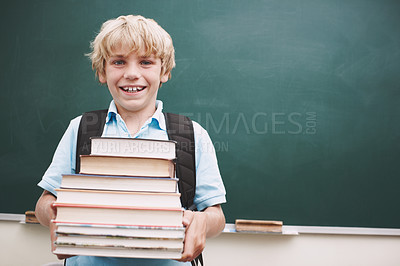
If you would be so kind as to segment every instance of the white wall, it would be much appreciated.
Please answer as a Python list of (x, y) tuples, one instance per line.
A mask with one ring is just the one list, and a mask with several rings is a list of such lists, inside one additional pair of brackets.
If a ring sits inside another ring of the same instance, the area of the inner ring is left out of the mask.
[[(346, 235), (304, 234), (291, 236), (287, 235), (266, 235), (223, 233), (219, 237), (207, 240), (207, 246), (204, 253), (206, 266), (244, 265), (249, 266), (257, 265), (290, 266), (351, 266), (396, 266), (400, 265), (400, 236), (368, 236)], [(50, 262), (57, 262), (56, 257), (50, 253), (50, 241), (47, 229), (39, 225), (26, 224), (10, 221), (0, 221), (0, 265), (5, 266), (40, 266)]]
[(23, 224), (13, 221), (0, 221), (0, 265), (5, 266), (40, 266), (49, 262), (57, 261), (57, 259), (50, 251), (50, 237), (47, 228), (36, 224)]
[[(296, 236), (274, 235), (254, 235), (248, 234), (244, 235), (224, 233), (215, 239), (208, 241), (205, 254), (207, 265), (243, 265), (247, 266), (260, 265), (265, 266), (269, 265), (278, 266), (359, 266), (391, 266), (400, 265), (400, 237), (336, 235), (302, 234)], [(224, 264), (224, 258), (228, 258), (229, 264)]]

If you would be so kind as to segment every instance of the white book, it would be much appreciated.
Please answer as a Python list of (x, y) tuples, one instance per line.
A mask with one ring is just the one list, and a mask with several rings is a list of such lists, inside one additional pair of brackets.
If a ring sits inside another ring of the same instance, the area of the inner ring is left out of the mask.
[(90, 235), (100, 235), (124, 237), (136, 237), (159, 238), (175, 238), (177, 239), (184, 238), (185, 233), (185, 229), (183, 226), (173, 227), (160, 227), (138, 226), (122, 226), (107, 224), (102, 225), (92, 224), (68, 223), (56, 223), (57, 227), (56, 232), (62, 234)]
[(56, 189), (57, 193), (57, 202), (76, 204), (108, 205), (113, 206), (125, 206), (148, 207), (173, 208), (181, 208), (180, 193), (145, 192), (114, 191), (100, 190), (86, 190), (64, 189)]
[(80, 235), (62, 234), (58, 234), (55, 244), (58, 245), (90, 245), (111, 246), (115, 246), (127, 248), (155, 248), (178, 249), (183, 249), (183, 238), (181, 239), (142, 238), (122, 237), (98, 236)]
[(94, 205), (76, 204), (72, 204), (57, 202), (53, 204), (57, 209), (56, 221), (59, 222), (85, 223), (102, 224), (127, 225), (150, 226), (181, 226), (182, 224), (183, 208), (145, 208), (139, 207), (117, 206)]
[(176, 192), (178, 179), (174, 178), (166, 178), (162, 177), (158, 178), (154, 177), (143, 177), (121, 176), (92, 175), (75, 174), (62, 175), (61, 188), (76, 189), (110, 190), (131, 191), (154, 192)]
[(175, 141), (167, 140), (140, 139), (138, 138), (122, 138), (100, 137), (91, 137), (91, 155), (115, 156), (132, 157), (152, 158), (169, 159), (176, 159), (176, 153), (175, 149), (176, 143)]
[(85, 246), (63, 245), (58, 245), (53, 253), (56, 254), (92, 256), (116, 257), (135, 258), (145, 258), (168, 259), (180, 259), (182, 254), (182, 249), (158, 249), (130, 248), (125, 248), (93, 246)]

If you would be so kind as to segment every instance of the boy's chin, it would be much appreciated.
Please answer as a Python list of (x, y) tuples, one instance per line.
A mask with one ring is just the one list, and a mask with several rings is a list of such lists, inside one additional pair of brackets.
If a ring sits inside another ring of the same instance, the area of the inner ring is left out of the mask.
[(131, 104), (127, 103), (123, 104), (116, 104), (117, 108), (119, 114), (123, 114), (138, 115), (142, 113), (143, 112), (147, 112), (148, 109), (146, 104), (143, 103), (141, 104), (137, 102), (135, 104)]

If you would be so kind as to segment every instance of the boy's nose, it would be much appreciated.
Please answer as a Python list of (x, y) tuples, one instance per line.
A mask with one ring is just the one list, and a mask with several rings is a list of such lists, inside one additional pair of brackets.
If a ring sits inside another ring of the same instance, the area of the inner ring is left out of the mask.
[(127, 67), (125, 72), (124, 74), (124, 78), (127, 79), (128, 79), (132, 80), (137, 79), (141, 76), (139, 69), (135, 66), (130, 65), (132, 66)]

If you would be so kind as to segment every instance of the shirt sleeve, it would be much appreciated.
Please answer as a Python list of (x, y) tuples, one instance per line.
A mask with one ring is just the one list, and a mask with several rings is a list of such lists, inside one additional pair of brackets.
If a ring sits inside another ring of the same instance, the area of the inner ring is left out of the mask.
[(51, 163), (49, 167), (46, 171), (41, 180), (38, 184), (38, 186), (50, 192), (56, 196), (57, 194), (55, 189), (60, 187), (61, 184), (62, 174), (70, 174), (75, 173), (76, 151), (77, 136), (77, 132), (79, 127), (81, 116), (79, 116), (71, 121), (68, 127), (59, 143), (55, 152)]
[(218, 166), (216, 154), (213, 144), (208, 134), (208, 132), (197, 123), (193, 121), (195, 143), (196, 179), (196, 192), (194, 202), (199, 211), (211, 206), (224, 203), (226, 202), (225, 194), (226, 194), (225, 190)]

